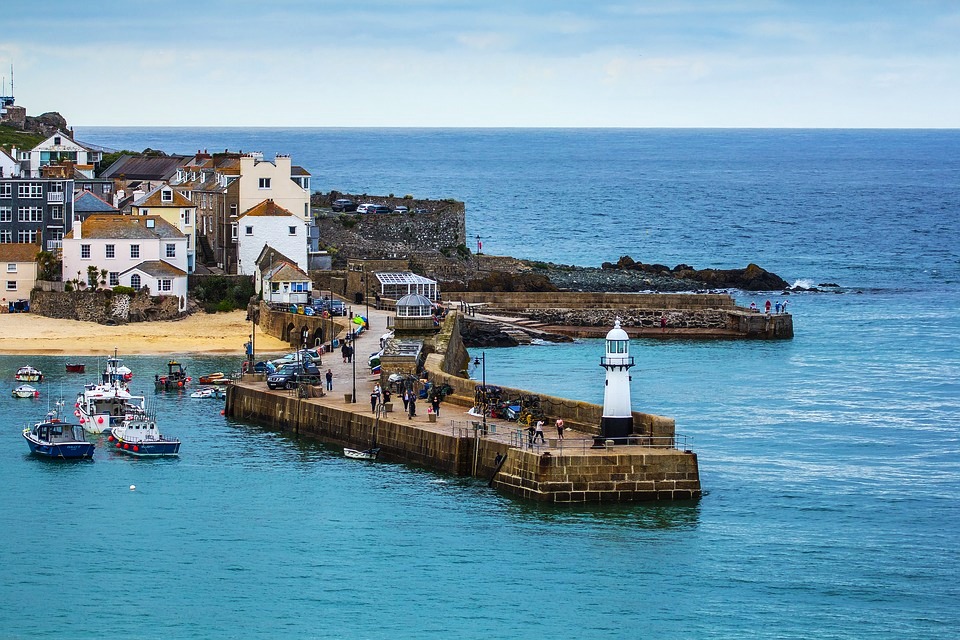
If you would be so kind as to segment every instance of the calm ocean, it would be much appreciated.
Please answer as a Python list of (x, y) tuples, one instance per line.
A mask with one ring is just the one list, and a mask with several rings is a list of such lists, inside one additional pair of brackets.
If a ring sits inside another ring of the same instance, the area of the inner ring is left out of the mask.
[[(112, 638), (491, 637), (630, 638), (947, 638), (960, 636), (960, 382), (960, 131), (133, 129), (77, 128), (78, 139), (116, 149), (156, 148), (188, 154), (204, 148), (289, 153), (313, 174), (313, 189), (465, 200), (470, 238), (480, 234), (486, 251), (591, 266), (626, 254), (645, 262), (731, 268), (755, 262), (792, 282), (840, 284), (842, 293), (791, 295), (797, 337), (787, 342), (634, 341), (633, 407), (671, 417), (699, 455), (705, 497), (694, 503), (553, 508), (495, 494), (481, 483), (395, 464), (356, 464), (330, 448), (221, 418), (219, 402), (149, 393), (170, 431), (185, 441), (180, 460), (136, 461), (98, 449), (95, 462), (64, 465), (31, 459), (18, 431), (46, 410), (46, 403), (0, 396), (12, 422), (0, 435), (0, 567), (0, 637)], [(599, 403), (603, 387), (599, 341), (487, 351), (487, 380)], [(0, 372), (29, 362), (53, 374), (48, 395), (74, 396), (82, 377), (62, 373), (64, 357), (0, 358)], [(163, 369), (163, 358), (130, 357), (140, 382)], [(192, 373), (231, 368), (232, 360), (185, 357)], [(741, 303), (785, 298), (737, 293)]]

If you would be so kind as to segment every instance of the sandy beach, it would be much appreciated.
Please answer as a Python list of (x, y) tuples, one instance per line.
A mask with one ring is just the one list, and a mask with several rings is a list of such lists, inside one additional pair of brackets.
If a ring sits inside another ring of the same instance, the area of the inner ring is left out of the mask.
[[(89, 322), (55, 319), (29, 313), (0, 314), (0, 354), (77, 355), (96, 355), (113, 352), (116, 347), (123, 354), (151, 355), (193, 353), (234, 353), (242, 355), (251, 330), (251, 323), (247, 321), (245, 311), (212, 314), (197, 313), (180, 320), (138, 323), (116, 326), (107, 326)], [(258, 330), (255, 343), (257, 354), (285, 352), (291, 350), (287, 343), (266, 335)]]

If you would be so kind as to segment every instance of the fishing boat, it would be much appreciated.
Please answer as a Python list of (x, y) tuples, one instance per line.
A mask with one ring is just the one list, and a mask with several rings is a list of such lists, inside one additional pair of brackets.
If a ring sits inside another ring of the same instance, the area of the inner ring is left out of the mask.
[(63, 402), (57, 402), (57, 409), (48, 413), (43, 421), (24, 429), (22, 434), (33, 454), (49, 458), (66, 459), (77, 459), (92, 458), (96, 445), (85, 440), (82, 427), (78, 425), (62, 422), (59, 417)]
[(144, 396), (136, 396), (130, 393), (126, 386), (118, 383), (108, 385), (102, 384), (87, 384), (77, 398), (75, 415), (86, 432), (93, 434), (98, 434), (120, 424), (128, 412), (132, 410), (143, 409), (145, 402)]
[(132, 380), (133, 374), (132, 370), (122, 364), (122, 360), (118, 357), (116, 348), (114, 355), (108, 358), (106, 364), (105, 368), (101, 376), (101, 380), (103, 384), (123, 384)]
[(379, 447), (363, 450), (359, 450), (348, 448), (344, 448), (344, 453), (345, 457), (363, 460), (376, 460), (380, 451)]
[(15, 375), (15, 380), (22, 382), (38, 382), (43, 380), (43, 374), (40, 370), (28, 365), (19, 368)]
[(157, 390), (174, 390), (181, 389), (193, 379), (187, 376), (185, 367), (176, 360), (171, 360), (167, 362), (168, 372), (164, 375), (155, 375), (155, 386)]
[(12, 396), (16, 398), (35, 398), (40, 396), (39, 391), (31, 385), (26, 384), (22, 384), (13, 389)]
[(66, 372), (71, 373), (85, 373), (85, 363), (65, 363)]
[(196, 398), (203, 399), (210, 398), (221, 399), (225, 397), (225, 392), (221, 389), (214, 387), (203, 387), (190, 394), (190, 398)]
[(155, 457), (178, 456), (181, 443), (179, 439), (167, 437), (160, 433), (156, 424), (155, 417), (148, 415), (145, 410), (133, 410), (125, 415), (120, 425), (112, 429), (107, 441), (113, 444), (114, 449), (125, 454), (141, 457)]

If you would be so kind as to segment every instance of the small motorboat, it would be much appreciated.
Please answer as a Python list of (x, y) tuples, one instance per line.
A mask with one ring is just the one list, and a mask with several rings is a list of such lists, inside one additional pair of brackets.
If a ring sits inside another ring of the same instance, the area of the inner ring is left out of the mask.
[(62, 459), (77, 459), (92, 458), (96, 445), (85, 440), (82, 426), (61, 422), (59, 418), (59, 410), (62, 406), (63, 402), (57, 402), (57, 410), (49, 412), (43, 421), (23, 430), (22, 434), (29, 446), (31, 453), (44, 457)]
[(166, 375), (155, 375), (155, 386), (157, 390), (176, 390), (181, 389), (189, 383), (193, 379), (187, 375), (185, 367), (176, 360), (171, 360), (167, 363), (168, 371)]
[(15, 380), (22, 382), (38, 382), (43, 380), (43, 374), (40, 370), (28, 365), (19, 368), (15, 375)]
[(16, 398), (35, 398), (40, 396), (39, 391), (31, 385), (26, 384), (22, 384), (13, 389), (12, 396)]
[(199, 383), (205, 385), (214, 384), (218, 383), (216, 381), (226, 378), (222, 372), (216, 372), (203, 376), (199, 376)]
[(377, 447), (364, 450), (359, 450), (348, 448), (344, 448), (344, 455), (349, 458), (364, 460), (376, 460), (381, 449)]
[(66, 372), (71, 373), (85, 373), (85, 363), (65, 363)]
[(210, 398), (221, 399), (225, 397), (225, 394), (223, 390), (216, 387), (209, 386), (207, 387), (203, 387), (190, 394), (190, 398), (196, 398), (203, 399)]
[(126, 414), (120, 426), (113, 427), (107, 441), (113, 443), (116, 450), (125, 454), (141, 457), (152, 457), (175, 456), (179, 455), (180, 440), (162, 435), (157, 428), (156, 421), (143, 410), (136, 410)]

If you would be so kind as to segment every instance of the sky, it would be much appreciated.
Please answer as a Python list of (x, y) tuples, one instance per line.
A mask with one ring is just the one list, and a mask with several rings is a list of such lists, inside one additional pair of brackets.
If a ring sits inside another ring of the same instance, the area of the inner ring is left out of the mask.
[(9, 89), (10, 64), (14, 64), (16, 101), (32, 115), (57, 110), (76, 126), (571, 127), (820, 127), (955, 128), (960, 126), (960, 0), (812, 0), (791, 2), (768, 0), (618, 0), (341, 0), (95, 0), (91, 2), (37, 0), (33, 2), (6, 2), (0, 12), (0, 73)]

